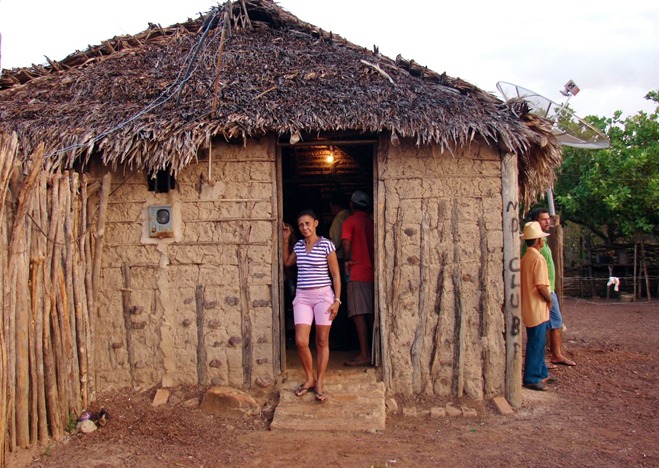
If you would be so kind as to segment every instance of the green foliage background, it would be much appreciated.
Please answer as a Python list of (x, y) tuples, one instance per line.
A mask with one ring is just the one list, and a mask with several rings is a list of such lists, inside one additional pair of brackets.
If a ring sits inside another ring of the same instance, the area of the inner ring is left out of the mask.
[[(585, 119), (601, 130), (610, 138), (611, 148), (600, 150), (588, 150), (565, 147), (564, 162), (559, 170), (555, 190), (556, 204), (563, 218), (586, 227), (606, 244), (611, 245), (646, 234), (655, 237), (659, 234), (659, 116), (657, 107), (651, 115), (641, 111), (634, 115), (621, 120), (621, 112), (617, 111), (612, 118), (590, 116)], [(659, 103), (659, 91), (650, 91), (645, 98)]]

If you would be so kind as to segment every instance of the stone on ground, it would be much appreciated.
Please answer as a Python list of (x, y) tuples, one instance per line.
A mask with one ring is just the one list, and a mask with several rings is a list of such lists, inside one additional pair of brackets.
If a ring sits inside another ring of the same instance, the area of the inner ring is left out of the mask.
[(515, 415), (513, 410), (506, 399), (502, 396), (496, 396), (492, 400), (500, 415)]
[(200, 408), (201, 410), (220, 417), (231, 418), (240, 418), (246, 416), (260, 415), (260, 407), (252, 396), (240, 390), (225, 386), (210, 387), (204, 395)]
[(83, 433), (91, 433), (97, 430), (97, 426), (96, 425), (93, 421), (89, 420), (85, 420), (78, 422), (76, 427), (78, 431), (79, 431)]
[(169, 399), (170, 393), (168, 389), (161, 388), (157, 390), (157, 391), (152, 402), (152, 406), (156, 407), (164, 404), (167, 403), (168, 399)]

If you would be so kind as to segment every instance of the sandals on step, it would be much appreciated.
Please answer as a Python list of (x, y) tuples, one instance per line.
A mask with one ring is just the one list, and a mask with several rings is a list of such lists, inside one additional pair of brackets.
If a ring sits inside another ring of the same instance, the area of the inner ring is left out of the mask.
[(370, 366), (371, 364), (371, 360), (369, 359), (365, 359), (355, 358), (344, 362), (345, 367), (346, 366), (352, 367), (365, 366)]
[(303, 382), (296, 388), (295, 393), (296, 396), (300, 397), (306, 394), (310, 391), (314, 391), (314, 387), (313, 386), (309, 387), (305, 387)]
[(576, 363), (573, 361), (567, 358), (564, 358), (558, 361), (551, 361), (552, 364), (557, 365), (561, 365), (570, 367), (575, 366), (576, 366)]

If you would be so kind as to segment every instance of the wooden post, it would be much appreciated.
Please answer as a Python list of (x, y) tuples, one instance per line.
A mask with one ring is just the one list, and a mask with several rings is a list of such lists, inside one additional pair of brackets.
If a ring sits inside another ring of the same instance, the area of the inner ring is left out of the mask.
[(386, 165), (386, 160), (389, 153), (389, 138), (380, 133), (377, 146), (377, 152), (374, 163), (373, 173), (377, 174), (375, 194), (377, 201), (373, 215), (375, 219), (375, 282), (374, 286), (375, 294), (375, 314), (373, 324), (373, 333), (380, 339), (375, 349), (381, 355), (376, 357), (375, 364), (381, 366), (384, 385), (388, 388), (392, 388), (391, 358), (389, 354), (389, 326), (387, 319), (391, 317), (393, 304), (386, 300), (387, 284), (384, 258), (387, 256), (384, 241), (385, 212), (387, 204), (385, 202), (386, 187), (381, 172)]
[(87, 361), (88, 369), (87, 373), (88, 395), (89, 401), (93, 401), (95, 397), (95, 350), (92, 339), (95, 328), (94, 324), (95, 310), (92, 277), (92, 263), (93, 259), (91, 245), (91, 239), (93, 236), (93, 231), (91, 224), (93, 221), (89, 214), (90, 210), (89, 203), (90, 192), (92, 191), (86, 176), (83, 173), (83, 180), (81, 186), (81, 223), (84, 234), (81, 239), (81, 254), (84, 259), (84, 276), (85, 294), (87, 302), (87, 307), (83, 310), (85, 313), (84, 319), (85, 323), (86, 346), (88, 359)]
[[(38, 248), (38, 254), (41, 260), (38, 265), (40, 271), (37, 276), (38, 280), (38, 307), (34, 315), (36, 323), (35, 332), (35, 339), (37, 370), (37, 393), (35, 399), (37, 400), (38, 436), (38, 441), (45, 445), (48, 440), (48, 430), (46, 406), (45, 391), (44, 368), (44, 350), (43, 346), (44, 326), (44, 310), (47, 310), (45, 305), (48, 297), (45, 287), (44, 267), (47, 262), (47, 247), (48, 239), (44, 232), (39, 229), (36, 235), (36, 241)], [(48, 176), (44, 174), (40, 177), (39, 186), (39, 194), (38, 198), (39, 202), (37, 218), (40, 226), (44, 228), (48, 226), (47, 207), (47, 184)]]
[(63, 425), (67, 418), (69, 406), (69, 382), (67, 374), (65, 345), (66, 333), (62, 331), (67, 329), (63, 321), (66, 316), (64, 312), (65, 303), (63, 302), (62, 287), (62, 264), (63, 210), (61, 191), (62, 187), (61, 180), (63, 175), (59, 174), (52, 179), (51, 194), (51, 226), (53, 226), (53, 234), (49, 237), (52, 242), (53, 247), (48, 261), (50, 262), (49, 280), (51, 301), (50, 306), (50, 338), (52, 342), (53, 369), (52, 370), (57, 390), (58, 405), (53, 407), (58, 410), (59, 414), (53, 414)]
[(36, 188), (36, 192), (31, 210), (34, 223), (30, 227), (30, 278), (28, 283), (30, 292), (30, 315), (28, 323), (28, 334), (30, 363), (29, 370), (30, 388), (29, 392), (30, 398), (30, 446), (34, 446), (37, 441), (40, 416), (38, 407), (40, 394), (39, 385), (39, 376), (43, 374), (43, 369), (39, 367), (41, 345), (41, 320), (42, 316), (43, 280), (41, 276), (42, 271), (41, 264), (44, 260), (43, 252), (43, 241), (40, 229), (41, 222), (40, 217), (40, 201), (42, 194), (41, 188), (44, 178), (42, 174), (39, 178)]
[(555, 269), (555, 287), (554, 291), (559, 301), (559, 305), (562, 311), (564, 268), (563, 245), (563, 232), (559, 214), (555, 214), (552, 218), (552, 223), (553, 227), (551, 234), (548, 238), (548, 244), (551, 251)]
[(8, 191), (8, 185), (15, 168), (16, 156), (18, 145), (18, 141), (16, 133), (12, 133), (11, 137), (6, 135), (7, 134), (0, 135), (0, 215), (4, 211), (6, 195)]
[[(98, 213), (97, 229), (94, 235), (96, 239), (96, 243), (93, 255), (92, 272), (92, 277), (93, 297), (94, 307), (98, 307), (98, 296), (100, 285), (100, 272), (101, 268), (102, 254), (104, 243), (105, 226), (107, 209), (111, 185), (111, 174), (107, 173), (103, 178), (102, 186), (99, 204)], [(96, 314), (98, 314), (98, 310), (95, 310)]]
[[(5, 466), (5, 460), (7, 436), (7, 415), (8, 409), (7, 405), (8, 381), (8, 347), (6, 339), (9, 329), (5, 330), (8, 325), (5, 315), (5, 294), (9, 291), (5, 280), (1, 291), (0, 304), (0, 345), (0, 466)], [(5, 201), (9, 182), (15, 167), (16, 155), (18, 143), (16, 132), (10, 135), (0, 134), (0, 221), (6, 226), (4, 215)], [(2, 276), (6, 279), (8, 255), (6, 249), (0, 249), (0, 261), (2, 265), (0, 269)], [(0, 232), (5, 235), (4, 229), (0, 228)]]
[(197, 367), (198, 385), (207, 385), (207, 365), (208, 367), (205, 339), (205, 333), (204, 329), (205, 319), (204, 297), (205, 293), (205, 287), (202, 285), (197, 285), (196, 288), (195, 296), (197, 331)]
[[(9, 271), (6, 278), (9, 282), (13, 291), (8, 295), (10, 326), (9, 333), (13, 333), (14, 357), (9, 365), (15, 365), (15, 372), (8, 374), (14, 378), (8, 381), (10, 388), (8, 389), (10, 418), (9, 425), (10, 444), (27, 449), (30, 443), (29, 424), (30, 411), (29, 398), (29, 345), (28, 324), (30, 316), (28, 279), (29, 275), (29, 233), (27, 221), (27, 215), (32, 204), (31, 200), (37, 184), (37, 177), (42, 172), (44, 147), (41, 143), (32, 156), (30, 171), (19, 193), (8, 251)], [(13, 349), (9, 347), (10, 354)], [(15, 389), (11, 388), (15, 384)]]
[(504, 303), (506, 358), (505, 395), (509, 403), (516, 408), (521, 407), (522, 363), (522, 342), (520, 310), (520, 277), (519, 200), (517, 155), (509, 153), (503, 156), (502, 163), (503, 238), (504, 282)]
[(82, 409), (86, 408), (88, 404), (88, 378), (87, 374), (88, 368), (87, 362), (88, 356), (87, 340), (85, 327), (87, 302), (84, 287), (84, 244), (82, 240), (82, 234), (84, 227), (81, 222), (81, 206), (79, 194), (80, 182), (78, 174), (74, 172), (71, 176), (72, 232), (71, 243), (70, 247), (72, 252), (72, 278), (74, 303), (76, 345), (78, 368), (79, 399), (77, 408)]
[(46, 260), (43, 265), (44, 269), (43, 277), (44, 285), (43, 331), (42, 342), (44, 366), (44, 381), (47, 418), (51, 436), (56, 440), (61, 439), (63, 435), (63, 422), (61, 415), (60, 393), (57, 378), (57, 361), (56, 357), (58, 353), (57, 338), (55, 331), (57, 322), (55, 310), (56, 306), (55, 291), (53, 281), (53, 259), (55, 255), (58, 229), (60, 220), (59, 215), (59, 182), (60, 174), (56, 174), (51, 178), (50, 203), (45, 204), (46, 212), (42, 214), (43, 218), (49, 220), (48, 225), (49, 226), (46, 247)]
[(64, 212), (63, 235), (62, 263), (63, 267), (61, 280), (64, 282), (61, 286), (64, 307), (63, 322), (66, 326), (65, 342), (66, 346), (66, 363), (70, 396), (69, 411), (77, 416), (82, 412), (80, 405), (80, 387), (79, 366), (77, 350), (76, 323), (76, 309), (73, 289), (74, 277), (73, 271), (75, 267), (74, 256), (75, 245), (74, 234), (74, 224), (72, 211), (73, 205), (73, 199), (71, 187), (72, 183), (71, 172), (65, 171), (61, 183), (60, 191)]

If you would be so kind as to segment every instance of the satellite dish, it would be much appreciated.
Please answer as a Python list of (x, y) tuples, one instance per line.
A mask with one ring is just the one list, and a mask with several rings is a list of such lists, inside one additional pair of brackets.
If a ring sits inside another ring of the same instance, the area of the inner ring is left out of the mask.
[(517, 85), (501, 81), (495, 85), (506, 101), (521, 98), (529, 104), (530, 112), (548, 119), (554, 123), (552, 131), (561, 145), (586, 149), (604, 149), (610, 147), (610, 142), (606, 136), (593, 126), (575, 115), (572, 111), (537, 93)]

